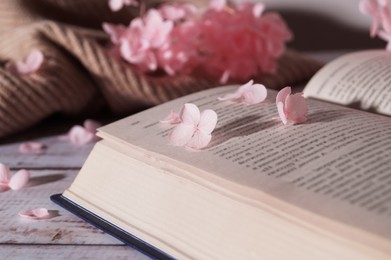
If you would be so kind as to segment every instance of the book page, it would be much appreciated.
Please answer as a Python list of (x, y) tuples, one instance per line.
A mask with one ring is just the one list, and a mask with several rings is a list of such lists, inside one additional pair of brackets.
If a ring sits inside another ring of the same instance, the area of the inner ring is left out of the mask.
[[(148, 161), (152, 158), (170, 162), (174, 160), (187, 165), (190, 172), (196, 173), (198, 169), (212, 174), (222, 179), (242, 185), (245, 189), (265, 192), (277, 198), (333, 219), (391, 238), (391, 118), (315, 100), (308, 100), (309, 110), (309, 120), (305, 124), (285, 126), (278, 117), (275, 101), (276, 92), (269, 90), (269, 97), (265, 102), (254, 105), (247, 105), (232, 101), (217, 101), (218, 96), (236, 90), (237, 86), (211, 89), (166, 103), (109, 125), (100, 129), (100, 135), (105, 139), (116, 140), (143, 151)], [(218, 123), (209, 146), (201, 151), (190, 151), (182, 147), (175, 147), (169, 144), (168, 135), (174, 126), (158, 122), (173, 110), (177, 111), (186, 102), (196, 103), (201, 110), (212, 108), (218, 113)]]
[(391, 116), (391, 52), (383, 50), (372, 50), (352, 53), (342, 56), (327, 64), (309, 81), (304, 90), (305, 97), (311, 97), (361, 109), (377, 113), (385, 114)]

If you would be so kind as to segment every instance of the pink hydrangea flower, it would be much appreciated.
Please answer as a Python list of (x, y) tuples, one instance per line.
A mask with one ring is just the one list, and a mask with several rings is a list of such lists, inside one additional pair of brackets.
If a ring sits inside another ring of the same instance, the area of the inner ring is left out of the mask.
[(160, 13), (155, 9), (150, 9), (143, 18), (137, 18), (132, 21), (120, 40), (120, 51), (122, 58), (132, 64), (138, 65), (141, 70), (148, 71), (154, 71), (158, 69), (157, 58), (157, 51), (168, 41), (168, 37), (173, 27), (173, 21), (164, 21)]
[(202, 63), (205, 71), (211, 75), (219, 79), (221, 83), (226, 83), (229, 79), (242, 82), (258, 74), (270, 73), (274, 73), (277, 67), (277, 59), (282, 55), (285, 50), (285, 43), (290, 40), (292, 36), (287, 26), (277, 13), (269, 13), (263, 14), (263, 6), (245, 3), (236, 7), (236, 9), (222, 9), (216, 12), (216, 8), (207, 10), (200, 21), (201, 41), (199, 47), (203, 59)]
[(217, 122), (217, 115), (215, 111), (208, 109), (201, 112), (198, 107), (194, 104), (186, 103), (181, 109), (179, 113), (179, 121), (176, 125), (172, 131), (169, 136), (169, 140), (172, 145), (177, 146), (184, 146), (188, 148), (195, 149), (201, 149), (207, 146), (211, 140), (212, 136), (211, 134), (215, 127)]
[(274, 73), (277, 67), (277, 59), (285, 52), (285, 44), (293, 37), (282, 18), (276, 13), (264, 13), (265, 6), (261, 3), (252, 4), (247, 2), (235, 5), (227, 5), (226, 0), (212, 0), (206, 9), (198, 9), (193, 5), (181, 3), (174, 3), (164, 4), (157, 9), (151, 9), (143, 15), (131, 21), (130, 25), (126, 28), (119, 26), (105, 24), (104, 29), (108, 34), (124, 60), (146, 72), (165, 71), (168, 75), (185, 74), (201, 74), (224, 83), (229, 81), (244, 82), (256, 75), (268, 73)]
[(303, 123), (307, 121), (308, 108), (305, 99), (302, 94), (303, 93), (298, 93), (291, 95), (291, 87), (285, 87), (279, 91), (276, 97), (276, 102), (277, 108), (281, 121), (286, 125), (291, 125)]

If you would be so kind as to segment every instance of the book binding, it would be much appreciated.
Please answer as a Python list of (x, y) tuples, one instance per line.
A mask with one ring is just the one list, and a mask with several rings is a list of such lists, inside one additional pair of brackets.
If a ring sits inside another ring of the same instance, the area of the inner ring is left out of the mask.
[(128, 232), (113, 224), (101, 218), (95, 214), (81, 206), (69, 200), (61, 194), (53, 194), (50, 198), (53, 202), (60, 206), (89, 223), (106, 233), (118, 239), (133, 248), (144, 253), (149, 256), (156, 259), (175, 259), (167, 254), (150, 244), (142, 240)]

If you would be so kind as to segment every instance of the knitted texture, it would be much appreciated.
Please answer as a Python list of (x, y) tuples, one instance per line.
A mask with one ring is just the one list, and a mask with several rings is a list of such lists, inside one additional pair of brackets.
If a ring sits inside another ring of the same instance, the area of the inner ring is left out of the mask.
[[(140, 73), (130, 65), (113, 57), (108, 50), (109, 40), (100, 27), (102, 22), (120, 23), (127, 24), (136, 12), (130, 9), (115, 13), (110, 12), (106, 0), (99, 1), (83, 0), (0, 0), (0, 138), (23, 130), (36, 124), (52, 114), (59, 113), (71, 116), (78, 116), (88, 113), (97, 113), (103, 109), (107, 109), (118, 115), (125, 115), (144, 107), (151, 106), (200, 90), (218, 85), (217, 83), (202, 77), (193, 77), (184, 75), (172, 76), (153, 76)], [(288, 51), (279, 61), (278, 72), (273, 75), (260, 75), (256, 80), (271, 88), (279, 88), (307, 80), (320, 68), (321, 64), (293, 51)], [(12, 60), (19, 60), (33, 49), (41, 50), (45, 58), (43, 66), (35, 74), (16, 75), (5, 70), (5, 62)]]

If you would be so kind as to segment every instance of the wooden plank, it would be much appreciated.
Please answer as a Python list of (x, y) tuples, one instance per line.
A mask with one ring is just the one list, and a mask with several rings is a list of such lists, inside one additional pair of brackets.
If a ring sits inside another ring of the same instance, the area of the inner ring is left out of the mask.
[[(53, 136), (45, 137), (20, 141), (13, 143), (0, 145), (0, 162), (5, 164), (12, 168), (51, 168), (55, 169), (64, 168), (80, 168), (83, 164), (91, 150), (94, 144), (94, 143), (78, 146), (70, 143), (70, 142), (59, 139), (60, 135), (55, 135)], [(21, 154), (19, 151), (19, 145), (25, 141), (34, 141), (43, 143), (46, 147), (44, 153), (40, 154)]]
[(97, 246), (85, 245), (71, 245), (67, 246), (61, 245), (0, 245), (0, 255), (2, 259), (122, 259), (145, 260), (151, 259), (149, 257), (127, 246), (109, 246), (101, 245)]
[[(0, 193), (0, 211), (1, 215), (0, 222), (0, 244), (82, 244), (97, 245), (101, 244), (110, 245), (122, 245), (123, 243), (99, 230), (53, 203), (49, 198), (52, 194), (62, 193), (71, 183), (78, 172), (74, 170), (32, 170), (29, 185), (23, 189), (18, 191), (14, 191), (10, 190)], [(31, 220), (17, 216), (20, 210), (39, 207), (44, 207), (55, 212), (59, 215), (51, 219), (41, 220)]]

